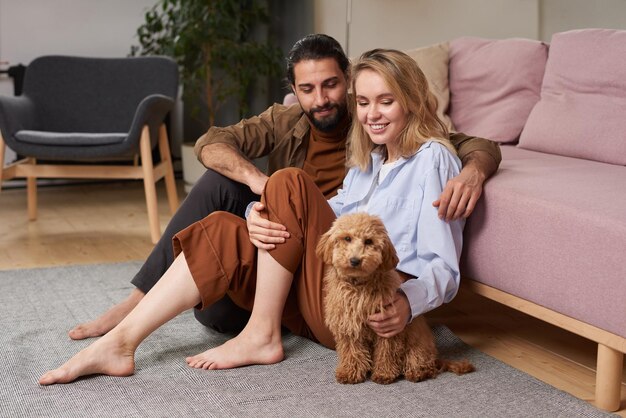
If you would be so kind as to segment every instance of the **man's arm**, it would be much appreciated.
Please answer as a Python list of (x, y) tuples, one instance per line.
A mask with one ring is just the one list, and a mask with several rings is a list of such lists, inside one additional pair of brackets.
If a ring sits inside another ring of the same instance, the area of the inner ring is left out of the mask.
[(248, 185), (254, 193), (260, 195), (262, 192), (268, 177), (262, 172), (237, 149), (234, 146), (224, 143), (205, 144), (201, 149), (200, 154), (200, 160), (205, 167), (212, 169), (225, 176), (235, 181)]
[(278, 130), (278, 136), (282, 137), (300, 117), (302, 113), (295, 109), (291, 110), (285, 106), (275, 105), (270, 107), (261, 114), (242, 120), (237, 124), (226, 127), (212, 127), (196, 141), (194, 151), (202, 164), (233, 180), (248, 185), (254, 193), (261, 194), (267, 178), (251, 161), (256, 158), (268, 155), (274, 148)]
[(484, 181), (495, 173), (501, 160), (501, 153), (497, 143), (481, 138), (468, 136), (461, 133), (455, 133), (450, 136), (451, 141), (457, 149), (463, 165), (461, 173), (456, 177), (448, 181), (439, 199), (433, 202), (433, 206), (438, 207), (438, 216), (447, 221), (458, 219), (460, 217), (468, 218), (473, 211), (482, 193)]
[[(248, 185), (254, 193), (261, 195), (267, 181), (268, 177), (255, 166), (239, 151), (231, 145), (225, 143), (205, 144), (200, 151), (200, 160), (206, 167), (210, 168), (231, 179)], [(247, 218), (247, 226), (251, 241), (257, 248), (269, 250), (275, 248), (276, 244), (284, 242), (290, 236), (283, 225), (268, 221), (264, 206), (260, 202), (256, 202)]]
[[(274, 105), (259, 115), (241, 121), (237, 124), (225, 128), (213, 127), (197, 141), (194, 150), (202, 164), (235, 181), (248, 185), (254, 193), (261, 195), (267, 181), (268, 177), (251, 162), (252, 159), (268, 155), (274, 147), (277, 136), (281, 138), (302, 118), (302, 112), (299, 108)], [(284, 242), (284, 238), (290, 236), (282, 225), (268, 221), (265, 209), (260, 203), (255, 203), (247, 219), (247, 223), (251, 242), (259, 248), (270, 249), (278, 243)]]

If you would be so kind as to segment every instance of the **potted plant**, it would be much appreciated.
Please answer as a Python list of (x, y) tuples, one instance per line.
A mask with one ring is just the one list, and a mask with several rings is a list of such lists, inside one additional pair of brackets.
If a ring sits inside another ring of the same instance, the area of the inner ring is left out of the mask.
[(283, 52), (268, 41), (260, 41), (255, 37), (260, 27), (268, 24), (270, 16), (265, 2), (257, 0), (159, 0), (145, 15), (145, 21), (137, 30), (140, 47), (135, 47), (132, 54), (151, 55), (168, 55), (177, 61), (180, 66), (184, 93), (191, 99), (199, 99), (208, 109), (208, 125), (214, 125), (216, 111), (230, 98), (235, 98), (241, 118), (249, 113), (248, 96), (249, 90), (260, 76), (278, 76)]
[[(145, 13), (145, 22), (136, 30), (140, 45), (132, 48), (131, 55), (167, 55), (176, 60), (179, 65), (186, 108), (191, 108), (190, 116), (198, 122), (202, 131), (215, 124), (216, 112), (228, 101), (236, 105), (240, 118), (250, 115), (248, 97), (251, 89), (261, 76), (278, 76), (281, 70), (282, 52), (270, 42), (259, 40), (261, 30), (269, 24), (270, 17), (265, 0), (160, 0)], [(183, 171), (187, 190), (191, 187), (204, 168), (200, 166), (193, 154), (190, 144), (183, 143), (182, 155)]]

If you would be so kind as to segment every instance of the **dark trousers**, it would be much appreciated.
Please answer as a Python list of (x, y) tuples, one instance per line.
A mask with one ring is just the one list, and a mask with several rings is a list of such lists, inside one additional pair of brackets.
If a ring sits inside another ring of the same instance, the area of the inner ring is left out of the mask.
[[(162, 236), (135, 277), (130, 282), (146, 294), (161, 277), (173, 262), (174, 256), (172, 241), (173, 236), (193, 223), (216, 211), (226, 211), (243, 218), (247, 206), (251, 201), (260, 200), (259, 196), (253, 193), (248, 186), (231, 180), (212, 170), (208, 169), (194, 186), (170, 221)], [(203, 311), (194, 310), (195, 318), (204, 325), (220, 332), (238, 332), (246, 325), (250, 313), (236, 305), (226, 296)]]

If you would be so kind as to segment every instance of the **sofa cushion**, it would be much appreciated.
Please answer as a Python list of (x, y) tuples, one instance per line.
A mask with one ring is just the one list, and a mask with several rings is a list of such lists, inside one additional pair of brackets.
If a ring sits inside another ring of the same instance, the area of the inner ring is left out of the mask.
[(626, 318), (623, 299), (626, 294), (626, 265), (623, 254), (626, 242), (626, 167), (536, 152), (506, 145), (501, 147), (503, 156), (499, 171), (485, 185), (483, 195), (466, 225), (461, 266), (463, 277), (473, 279), (626, 338)]
[(533, 150), (621, 165), (626, 165), (626, 118), (623, 113), (626, 108), (626, 31), (599, 29), (585, 29), (553, 34), (539, 103), (533, 109), (520, 139), (520, 146)]
[(549, 47), (542, 42), (525, 39), (516, 39), (494, 40), (471, 37), (464, 37), (450, 41), (450, 58), (449, 79), (451, 99), (450, 114), (453, 124), (458, 131), (468, 134), (487, 138), (503, 143), (512, 143), (517, 141), (524, 125), (531, 110), (538, 100)]
[(437, 114), (451, 132), (455, 128), (448, 114), (450, 95), (448, 80), (449, 54), (449, 44), (446, 42), (425, 47), (404, 51), (416, 61), (426, 77), (429, 83), (430, 90), (434, 94), (438, 101)]

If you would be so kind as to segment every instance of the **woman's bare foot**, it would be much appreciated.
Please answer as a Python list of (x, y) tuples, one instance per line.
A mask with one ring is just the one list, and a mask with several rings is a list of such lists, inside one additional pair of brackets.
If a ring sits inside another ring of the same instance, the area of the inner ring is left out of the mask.
[(113, 306), (103, 314), (94, 320), (80, 324), (76, 326), (68, 332), (71, 339), (76, 340), (80, 340), (93, 337), (98, 337), (107, 333), (123, 320), (141, 300), (145, 294), (138, 289), (134, 289), (125, 300)]
[(59, 368), (49, 371), (40, 377), (39, 382), (42, 385), (49, 385), (59, 383), (68, 383), (73, 381), (82, 376), (96, 374), (103, 374), (113, 376), (128, 376), (134, 374), (134, 349), (126, 346), (122, 343), (123, 339), (116, 335), (109, 334), (78, 353)]
[(185, 358), (187, 363), (190, 367), (208, 370), (226, 369), (255, 364), (272, 364), (280, 362), (284, 359), (284, 354), (280, 332), (275, 336), (271, 336), (261, 335), (244, 330), (241, 334), (218, 347), (206, 351), (197, 355)]

